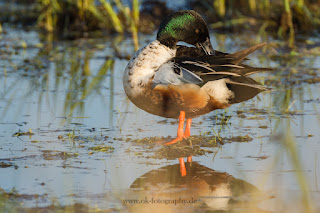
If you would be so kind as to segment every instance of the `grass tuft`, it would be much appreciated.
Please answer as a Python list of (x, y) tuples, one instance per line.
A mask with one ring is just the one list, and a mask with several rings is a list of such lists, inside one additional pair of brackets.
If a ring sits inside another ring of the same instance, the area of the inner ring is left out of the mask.
[(139, 0), (132, 0), (132, 8), (128, 7), (120, 0), (99, 0), (98, 2), (93, 0), (84, 0), (80, 1), (76, 0), (63, 0), (59, 1), (55, 0), (39, 0), (37, 5), (40, 12), (37, 21), (39, 27), (50, 33), (54, 32), (59, 35), (61, 34), (65, 37), (72, 37), (83, 36), (85, 32), (102, 31), (113, 31), (122, 34), (127, 32), (132, 34), (134, 45), (136, 50), (139, 49), (138, 34), (139, 18), (140, 14), (139, 10), (140, 6)]

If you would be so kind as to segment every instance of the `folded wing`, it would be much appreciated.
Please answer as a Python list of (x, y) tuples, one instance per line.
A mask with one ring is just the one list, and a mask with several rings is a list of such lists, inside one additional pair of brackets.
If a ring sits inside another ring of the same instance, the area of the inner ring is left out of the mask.
[(153, 80), (153, 85), (164, 84), (166, 85), (171, 84), (176, 85), (188, 83), (192, 83), (201, 86), (210, 81), (214, 81), (225, 78), (228, 89), (232, 91), (234, 95), (228, 103), (238, 103), (252, 98), (262, 91), (269, 90), (253, 79), (248, 76), (257, 72), (273, 71), (273, 69), (268, 68), (254, 67), (243, 64), (243, 62), (249, 54), (266, 45), (266, 43), (261, 43), (244, 50), (231, 54), (215, 51), (215, 55), (207, 55), (198, 48), (179, 46), (177, 52), (177, 56), (171, 61), (163, 65), (156, 73)]

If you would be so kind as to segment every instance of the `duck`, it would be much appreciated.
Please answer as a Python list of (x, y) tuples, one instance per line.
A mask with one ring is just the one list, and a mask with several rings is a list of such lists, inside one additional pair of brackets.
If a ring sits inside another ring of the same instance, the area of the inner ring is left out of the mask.
[[(254, 67), (244, 64), (249, 54), (268, 44), (264, 42), (231, 54), (218, 51), (213, 49), (210, 39), (208, 27), (201, 15), (195, 11), (191, 10), (183, 10), (175, 12), (162, 20), (157, 34), (156, 39), (137, 51), (131, 58), (123, 74), (123, 84), (125, 93), (131, 102), (139, 108), (149, 113), (163, 117), (179, 119), (177, 137), (171, 141), (163, 143), (166, 145), (174, 144), (190, 136), (192, 119), (218, 109), (224, 109), (234, 104), (249, 100), (261, 92), (269, 90), (269, 89), (253, 79), (249, 75), (259, 72), (273, 70), (268, 68), (264, 68)], [(180, 45), (181, 41), (189, 45)], [(186, 125), (184, 130), (185, 121)]]

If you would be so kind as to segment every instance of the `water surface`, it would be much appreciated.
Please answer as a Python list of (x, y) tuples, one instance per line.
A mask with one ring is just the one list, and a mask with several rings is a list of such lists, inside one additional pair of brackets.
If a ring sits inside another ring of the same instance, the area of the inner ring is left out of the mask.
[[(234, 105), (226, 110), (218, 110), (194, 119), (192, 126), (192, 136), (213, 137), (223, 142), (211, 147), (200, 147), (206, 150), (205, 154), (193, 156), (193, 165), (188, 163), (187, 178), (182, 180), (178, 170), (178, 160), (157, 155), (162, 145), (151, 146), (147, 143), (137, 143), (135, 139), (176, 136), (177, 120), (163, 118), (149, 114), (137, 108), (127, 99), (122, 86), (122, 76), (128, 61), (115, 56), (114, 45), (126, 56), (134, 52), (131, 40), (112, 37), (103, 39), (82, 39), (75, 41), (62, 41), (46, 42), (33, 31), (25, 32), (19, 29), (8, 28), (8, 33), (1, 35), (0, 46), (0, 188), (8, 193), (13, 192), (17, 195), (15, 201), (27, 208), (45, 207), (54, 204), (62, 206), (80, 203), (94, 209), (139, 211), (143, 208), (165, 211), (177, 210), (176, 200), (197, 200), (197, 202), (178, 205), (180, 210), (191, 211), (197, 209), (214, 210), (239, 209), (245, 211), (302, 212), (309, 204), (302, 199), (309, 195), (312, 202), (320, 199), (319, 186), (320, 115), (319, 100), (320, 89), (318, 81), (320, 67), (318, 55), (304, 54), (297, 56), (276, 52), (277, 48), (269, 47), (250, 55), (249, 65), (272, 67), (276, 69), (275, 74), (258, 74), (254, 78), (274, 89), (272, 90), (244, 103)], [(219, 50), (231, 52), (245, 48), (255, 43), (254, 36), (212, 34), (213, 45)], [(153, 40), (154, 35), (140, 36), (142, 46)], [(163, 200), (156, 203), (131, 203), (127, 200), (146, 200)], [(1, 207), (10, 209), (10, 202)], [(320, 208), (316, 202), (314, 208)]]

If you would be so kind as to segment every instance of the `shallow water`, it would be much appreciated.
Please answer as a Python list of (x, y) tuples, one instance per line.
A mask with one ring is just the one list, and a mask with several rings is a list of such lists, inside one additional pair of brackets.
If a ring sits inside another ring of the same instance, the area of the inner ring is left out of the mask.
[[(44, 42), (35, 31), (25, 32), (19, 29), (8, 28), (8, 33), (1, 35), (0, 46), (0, 115), (0, 188), (7, 192), (16, 192), (15, 202), (26, 208), (46, 207), (52, 204), (62, 206), (80, 203), (96, 209), (139, 211), (143, 208), (155, 211), (192, 211), (196, 209), (215, 210), (237, 209), (243, 211), (278, 211), (299, 212), (305, 210), (309, 202), (320, 199), (319, 186), (320, 144), (319, 83), (309, 80), (319, 78), (319, 55), (306, 55), (278, 57), (277, 48), (270, 47), (252, 54), (248, 63), (252, 65), (277, 68), (275, 74), (260, 74), (255, 76), (259, 81), (269, 83), (274, 90), (243, 103), (235, 105), (226, 110), (218, 110), (194, 119), (192, 126), (192, 135), (213, 136), (226, 142), (216, 146), (200, 147), (207, 150), (206, 154), (193, 156), (194, 164), (187, 167), (187, 177), (183, 181), (175, 167), (179, 160), (156, 155), (162, 146), (138, 143), (133, 139), (175, 136), (177, 125), (176, 120), (163, 118), (149, 114), (137, 108), (126, 98), (122, 85), (122, 75), (128, 61), (115, 56), (114, 45), (126, 56), (134, 52), (131, 40), (115, 38), (81, 40), (70, 42), (66, 41)], [(253, 45), (254, 36), (236, 36), (212, 34), (213, 46), (220, 50), (231, 52)], [(164, 204), (165, 200), (172, 202), (180, 199), (198, 201), (191, 204)], [(141, 46), (151, 41), (155, 36), (140, 36)], [(159, 202), (132, 204), (130, 200), (146, 200)], [(238, 191), (234, 189), (233, 179), (242, 187)], [(12, 204), (8, 202), (0, 208), (10, 209)], [(98, 146), (107, 146), (115, 149), (107, 150)], [(311, 199), (302, 200), (309, 194)], [(311, 205), (315, 208), (319, 208), (316, 203)]]

